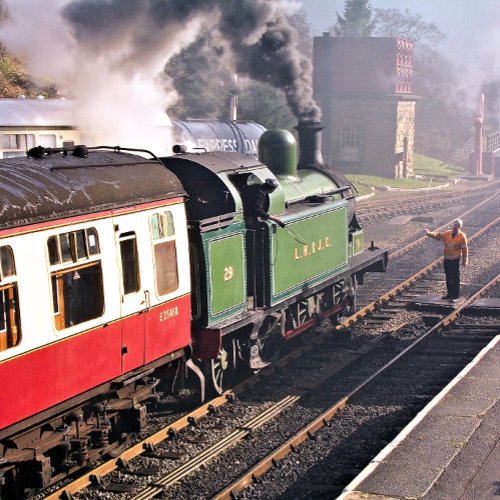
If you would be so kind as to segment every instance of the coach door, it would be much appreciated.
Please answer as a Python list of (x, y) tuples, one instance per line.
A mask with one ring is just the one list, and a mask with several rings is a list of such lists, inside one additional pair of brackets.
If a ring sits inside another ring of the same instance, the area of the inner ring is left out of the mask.
[(115, 218), (115, 234), (118, 256), (117, 256), (120, 281), (120, 292), (122, 327), (122, 371), (126, 372), (143, 364), (145, 355), (145, 313), (149, 306), (149, 294), (148, 287), (145, 281), (148, 273), (144, 273), (143, 266), (149, 260), (140, 245), (140, 241), (149, 241), (148, 237), (142, 234), (147, 228), (142, 228), (138, 221), (137, 215), (132, 214)]

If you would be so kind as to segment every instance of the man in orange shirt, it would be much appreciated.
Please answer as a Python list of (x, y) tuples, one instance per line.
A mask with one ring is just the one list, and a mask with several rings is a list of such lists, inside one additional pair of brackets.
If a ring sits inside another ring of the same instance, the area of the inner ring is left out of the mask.
[(446, 279), (447, 294), (441, 298), (453, 301), (459, 298), (460, 292), (460, 259), (462, 256), (462, 265), (465, 267), (468, 263), (468, 249), (467, 238), (465, 234), (461, 229), (463, 226), (463, 222), (460, 218), (453, 222), (451, 230), (440, 232), (431, 232), (425, 228), (425, 234), (431, 238), (440, 240), (444, 242), (444, 268)]

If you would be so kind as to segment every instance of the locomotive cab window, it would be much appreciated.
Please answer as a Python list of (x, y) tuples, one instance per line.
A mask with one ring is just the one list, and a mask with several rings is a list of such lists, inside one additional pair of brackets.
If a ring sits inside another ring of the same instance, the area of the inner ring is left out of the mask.
[(176, 290), (179, 287), (176, 249), (175, 230), (173, 216), (169, 210), (161, 213), (153, 214), (150, 220), (154, 251), (155, 274), (156, 282), (156, 289), (159, 296), (167, 294)]
[(21, 334), (19, 320), (18, 297), (16, 272), (13, 253), (10, 246), (0, 246), (0, 258), (1, 262), (0, 269), (0, 352), (18, 345), (21, 339)]
[(102, 315), (104, 311), (103, 286), (100, 252), (97, 232), (93, 227), (65, 233), (50, 237), (47, 242), (51, 276), (54, 317), (57, 330), (61, 330), (96, 318)]

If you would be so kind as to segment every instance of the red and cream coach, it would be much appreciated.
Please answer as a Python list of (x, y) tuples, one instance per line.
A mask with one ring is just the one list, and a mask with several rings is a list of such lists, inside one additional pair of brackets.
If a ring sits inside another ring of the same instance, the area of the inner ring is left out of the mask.
[[(36, 473), (31, 465), (25, 472), (35, 477), (20, 482), (41, 488), (54, 480), (52, 473), (63, 462), (67, 473), (69, 455), (76, 466), (118, 444), (120, 435), (131, 426), (140, 429), (145, 421), (144, 401), (153, 396), (157, 380), (148, 375), (156, 366), (183, 356), (190, 343), (190, 285), (188, 245), (183, 189), (177, 178), (155, 158), (149, 160), (114, 149), (90, 151), (80, 145), (72, 151), (48, 151), (35, 147), (25, 159), (4, 159), (0, 165), (2, 204), (0, 215), (1, 300), (0, 311), (0, 478), (24, 473), (18, 464), (38, 462)], [(126, 425), (119, 416), (127, 413)]]

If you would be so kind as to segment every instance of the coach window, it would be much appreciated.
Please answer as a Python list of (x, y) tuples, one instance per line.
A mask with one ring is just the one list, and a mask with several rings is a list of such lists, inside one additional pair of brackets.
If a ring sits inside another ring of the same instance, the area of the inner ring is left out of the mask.
[(102, 271), (98, 238), (96, 228), (89, 228), (60, 234), (49, 238), (47, 244), (51, 273), (53, 306), (56, 329), (61, 330), (101, 316), (104, 310)]
[(120, 235), (119, 238), (121, 261), (123, 286), (124, 294), (127, 294), (137, 292), (140, 288), (139, 264), (138, 259), (136, 235), (134, 232), (128, 232)]
[(0, 246), (0, 258), (1, 262), (0, 269), (0, 352), (20, 344), (21, 337), (19, 317), (18, 300), (16, 272), (13, 254), (12, 250), (10, 246)]
[(164, 212), (155, 214), (151, 216), (151, 228), (153, 241), (156, 279), (156, 287), (158, 295), (164, 295), (175, 291), (178, 287), (178, 276), (175, 235), (175, 230), (173, 216), (169, 210)]

